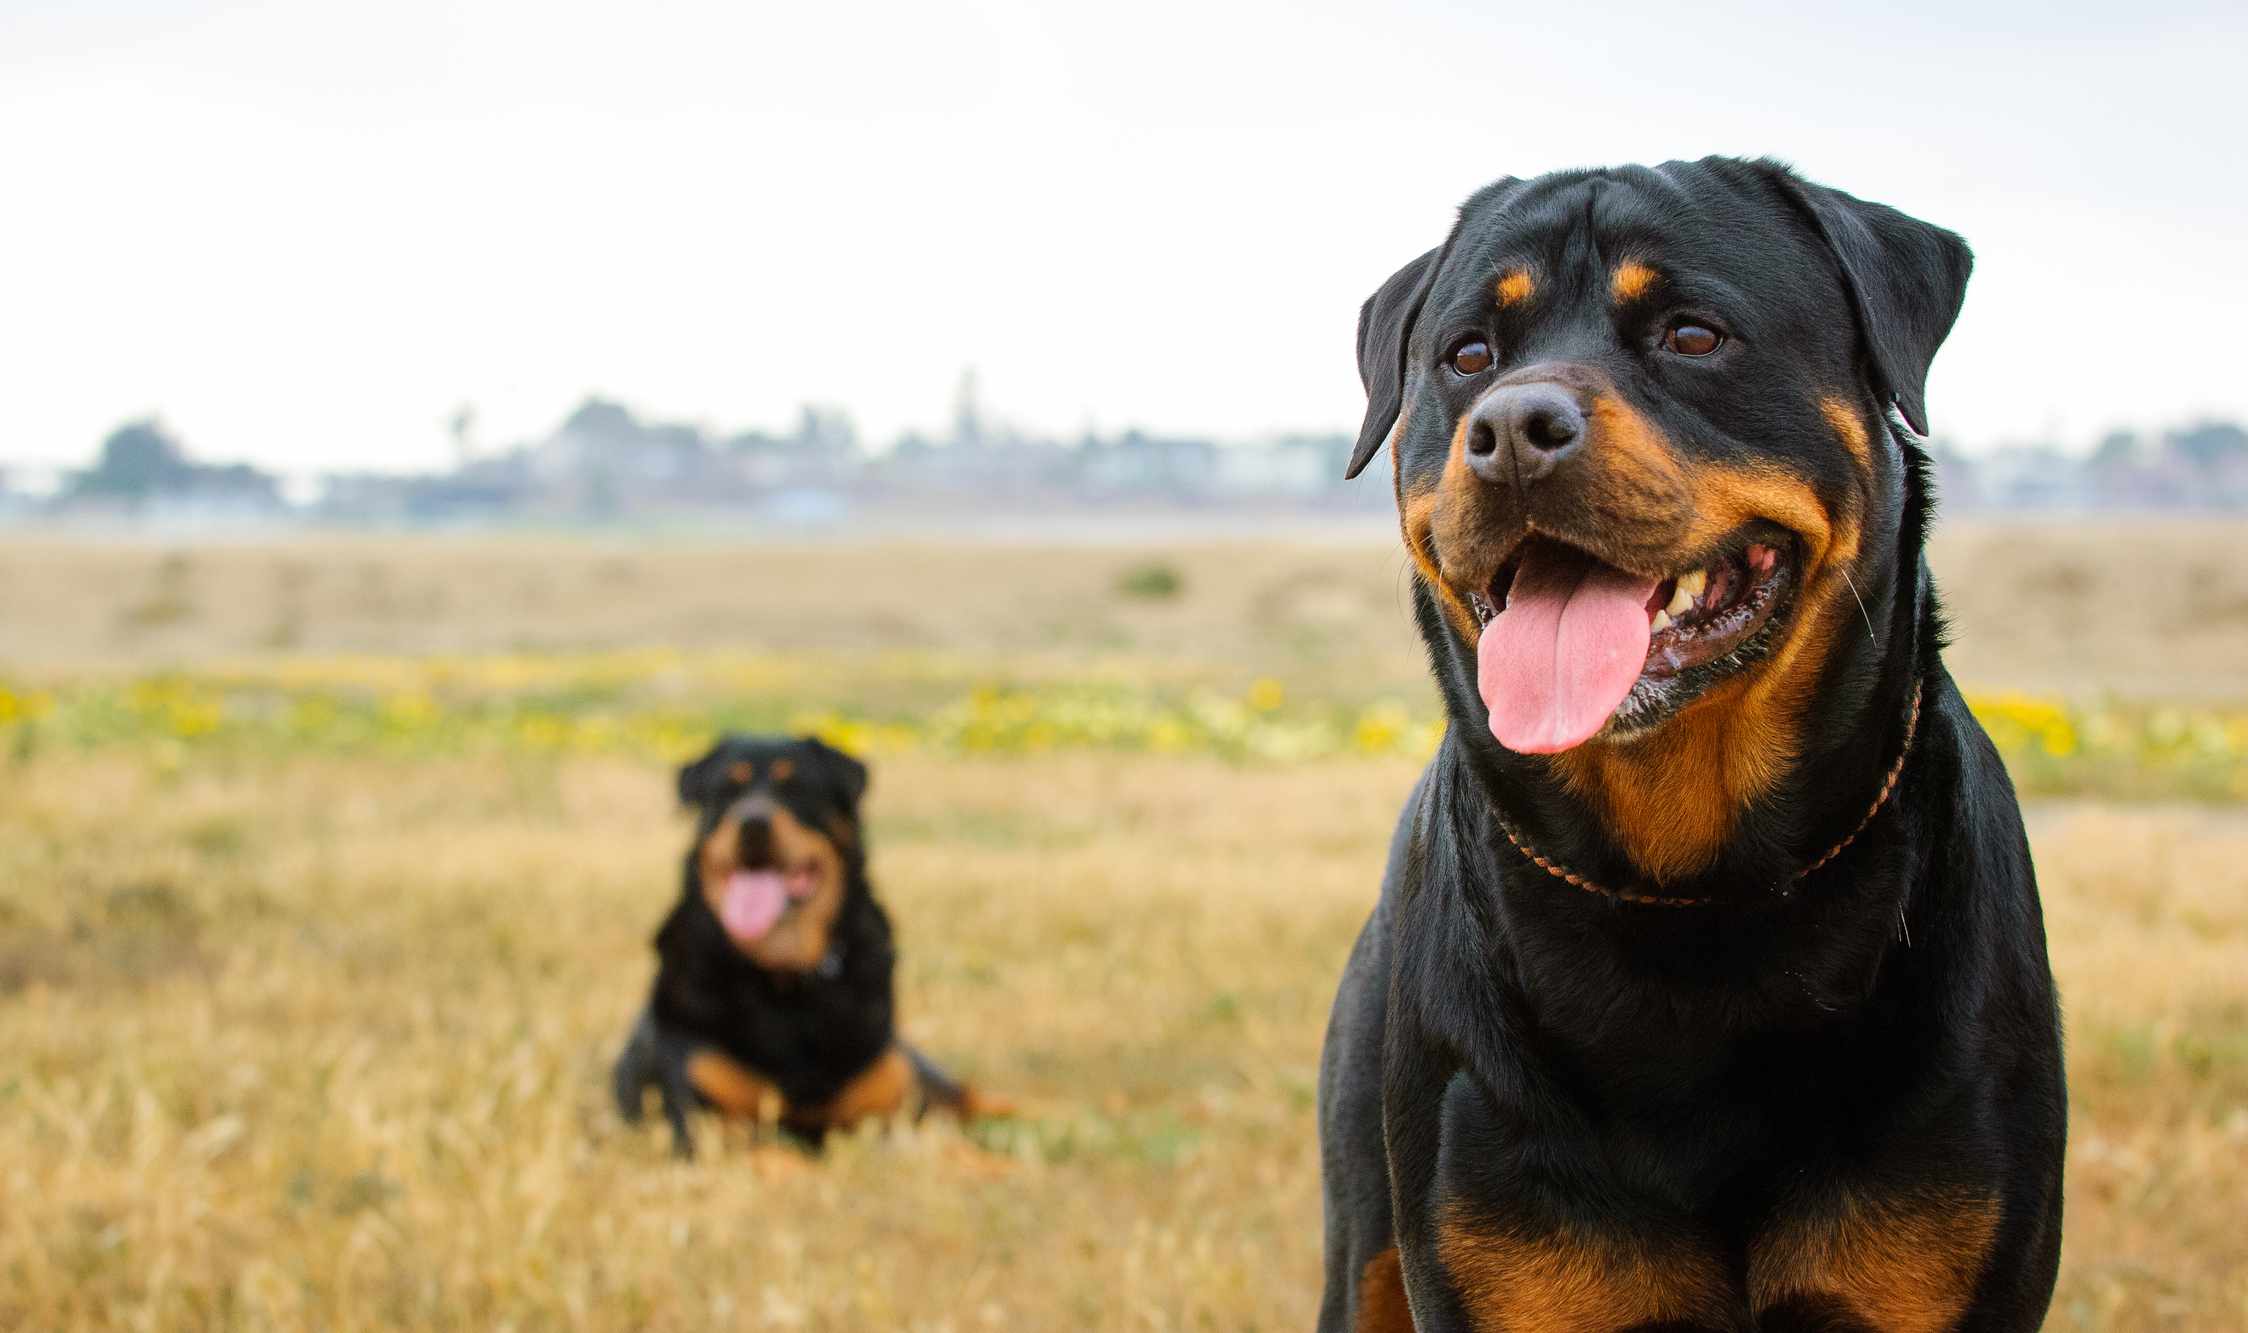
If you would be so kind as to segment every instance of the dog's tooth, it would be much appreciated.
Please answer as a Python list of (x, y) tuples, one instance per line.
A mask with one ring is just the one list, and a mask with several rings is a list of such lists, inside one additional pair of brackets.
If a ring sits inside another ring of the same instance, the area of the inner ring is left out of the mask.
[(1708, 572), (1706, 568), (1699, 568), (1678, 577), (1677, 584), (1678, 594), (1688, 599), (1689, 604), (1700, 597), (1706, 588), (1708, 580)]
[(1670, 627), (1673, 619), (1667, 611), (1660, 610), (1655, 613), (1651, 621), (1650, 628), (1651, 633), (1658, 633)]
[(1696, 594), (1689, 591), (1682, 579), (1665, 610), (1673, 618), (1683, 615), (1691, 608), (1695, 600)]

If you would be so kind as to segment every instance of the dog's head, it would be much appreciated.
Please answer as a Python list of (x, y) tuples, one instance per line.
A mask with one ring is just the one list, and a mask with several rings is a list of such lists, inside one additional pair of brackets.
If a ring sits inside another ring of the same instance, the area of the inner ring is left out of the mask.
[(709, 752), (679, 770), (679, 799), (698, 813), (697, 830), (686, 861), (687, 909), (705, 908), (733, 947), (759, 967), (782, 972), (810, 972), (827, 956), (837, 922), (852, 894), (865, 892), (859, 806), (868, 782), (867, 768), (857, 760), (813, 738), (764, 737), (733, 734), (720, 738)]
[(1370, 403), (1350, 474), (1390, 442), (1404, 539), (1419, 571), (1432, 652), (1461, 720), (1512, 756), (1544, 755), (1550, 773), (1603, 808), (1642, 870), (1664, 879), (1706, 866), (1742, 805), (1769, 789), (1800, 755), (1806, 710), (1837, 678), (1871, 679), (1848, 661), (1887, 648), (1884, 609), (1919, 557), (1899, 548), (1915, 498), (1913, 444), (1890, 425), (1890, 411), (1925, 433), (1924, 379), (1959, 309), (1972, 260), (1960, 238), (1893, 210), (1803, 181), (1776, 163), (1715, 159), (1502, 181), (1470, 198), (1447, 242), (1399, 270), (1365, 305), (1358, 356)]

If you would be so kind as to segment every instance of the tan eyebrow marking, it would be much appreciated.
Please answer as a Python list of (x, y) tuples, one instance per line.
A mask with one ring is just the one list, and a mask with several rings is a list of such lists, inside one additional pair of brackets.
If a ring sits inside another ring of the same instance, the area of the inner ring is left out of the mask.
[(1635, 260), (1626, 260), (1616, 266), (1611, 275), (1611, 293), (1613, 300), (1619, 303), (1635, 299), (1644, 293), (1656, 280), (1658, 275), (1653, 269)]
[(1495, 288), (1497, 299), (1502, 307), (1512, 306), (1528, 300), (1534, 294), (1534, 281), (1526, 269), (1517, 268), (1508, 271), (1500, 277)]

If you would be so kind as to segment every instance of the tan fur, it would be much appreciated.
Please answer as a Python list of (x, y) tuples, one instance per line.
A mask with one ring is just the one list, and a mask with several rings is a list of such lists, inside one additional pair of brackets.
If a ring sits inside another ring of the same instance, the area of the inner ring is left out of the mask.
[(1432, 519), (1438, 507), (1435, 493), (1422, 493), (1408, 501), (1402, 512), (1406, 547), (1420, 577), (1438, 597), (1440, 607), (1457, 631), (1471, 644), (1477, 640), (1480, 631), (1475, 617), (1463, 594), (1442, 572), (1434, 555), (1431, 535)]
[(1558, 1233), (1535, 1236), (1479, 1225), (1463, 1206), (1448, 1205), (1438, 1227), (1437, 1253), (1475, 1333), (1607, 1333), (1636, 1324), (1672, 1320), (1727, 1326), (1732, 1294), (1723, 1267), (1713, 1256), (1683, 1243), (1642, 1243), (1607, 1237)]
[(1403, 1284), (1400, 1258), (1396, 1246), (1390, 1246), (1369, 1260), (1362, 1270), (1358, 1285), (1354, 1333), (1413, 1333), (1414, 1325)]
[(1818, 404), (1821, 412), (1863, 473), (1870, 475), (1872, 468), (1869, 433), (1865, 423), (1857, 412), (1841, 396), (1831, 394), (1820, 397)]
[(1697, 502), (1695, 479), (1669, 436), (1616, 393), (1594, 395), (1589, 407), (1587, 447), (1594, 462), (1593, 476), (1603, 523), (1610, 526), (1623, 525), (1661, 535), (1671, 550), (1688, 549), (1691, 539), (1678, 532), (1682, 528), (1690, 529)]
[(714, 1050), (702, 1049), (690, 1055), (687, 1062), (687, 1080), (724, 1116), (753, 1121), (762, 1119), (769, 1107), (777, 1107), (780, 1098), (774, 1086), (731, 1058)]
[[(1403, 542), (1423, 582), (1437, 595), (1441, 609), (1457, 630), (1472, 643), (1477, 635), (1477, 623), (1463, 593), (1445, 578), (1435, 555), (1432, 539), (1432, 520), (1442, 488), (1423, 491), (1408, 496), (1404, 490), (1399, 447), (1405, 435), (1407, 414), (1402, 410), (1388, 442), (1393, 462), (1393, 489), (1396, 494)], [(1455, 431), (1454, 448), (1457, 453), (1467, 424), (1464, 417)]]
[(1518, 305), (1528, 300), (1534, 295), (1535, 285), (1531, 274), (1525, 269), (1516, 268), (1503, 274), (1496, 284), (1495, 293), (1499, 304), (1502, 308)]
[(1611, 274), (1610, 289), (1612, 300), (1617, 303), (1628, 302), (1642, 296), (1654, 283), (1658, 276), (1653, 269), (1635, 260), (1625, 260), (1617, 265)]
[(1749, 1282), (1752, 1304), (1759, 1312), (1792, 1296), (1836, 1297), (1873, 1326), (1902, 1333), (1937, 1333), (1955, 1326), (1971, 1300), (1997, 1232), (2001, 1208), (1993, 1198), (1958, 1198), (1923, 1204), (1896, 1204), (1859, 1198), (1829, 1214), (1783, 1222), (1758, 1239), (1750, 1256)]
[(847, 1084), (832, 1100), (816, 1108), (791, 1109), (791, 1118), (809, 1120), (830, 1129), (848, 1129), (865, 1120), (893, 1118), (905, 1109), (918, 1084), (909, 1058), (894, 1044)]
[(1746, 803), (1770, 789), (1794, 754), (1794, 732), (1772, 725), (1777, 719), (1737, 714), (1738, 702), (1746, 692), (1744, 680), (1736, 679), (1719, 684), (1646, 739), (1618, 744), (1596, 740), (1550, 757), (1552, 766), (1573, 794), (1593, 805), (1632, 861), (1656, 883), (1670, 882), (1705, 867), (1729, 840)]
[(687, 1080), (727, 1119), (759, 1123), (776, 1117), (802, 1128), (847, 1130), (869, 1119), (888, 1119), (930, 1104), (963, 1120), (1011, 1117), (1019, 1112), (1013, 1101), (964, 1087), (957, 1103), (932, 1100), (903, 1050), (893, 1044), (827, 1102), (812, 1106), (786, 1105), (776, 1085), (714, 1048), (699, 1049), (688, 1057)]

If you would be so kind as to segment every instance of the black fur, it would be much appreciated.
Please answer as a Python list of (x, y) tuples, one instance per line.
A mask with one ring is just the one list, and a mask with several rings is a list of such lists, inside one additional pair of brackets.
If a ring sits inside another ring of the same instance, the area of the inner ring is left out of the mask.
[[(1856, 1327), (1826, 1295), (1751, 1309), (1746, 1274), (1757, 1236), (1782, 1211), (1870, 1193), (1893, 1202), (1995, 1196), (2003, 1211), (1962, 1328), (2035, 1328), (2050, 1298), (2059, 1250), (2065, 1102), (2057, 1011), (2029, 851), (2007, 772), (1944, 669), (1942, 614), (1921, 552), (1930, 514), (1926, 461), (1913, 437), (1893, 425), (1877, 452), (1856, 580), (1867, 618), (1818, 670), (1803, 748), (1777, 788), (1753, 803), (1713, 865), (1662, 892), (1719, 901), (1694, 909), (1632, 905), (1572, 889), (1529, 863), (1498, 830), (1499, 811), (1549, 857), (1607, 883), (1633, 885), (1636, 871), (1616, 840), (1539, 758), (1506, 752), (1490, 734), (1471, 649), (1419, 579), (1415, 613), (1452, 721), (1445, 741), (1404, 807), (1377, 904), (1346, 966), (1323, 1053), (1319, 1095), (1328, 1265), (1321, 1329), (1352, 1329), (1365, 1265), (1396, 1244), (1419, 1328), (1468, 1328), (1460, 1287), (1436, 1255), (1438, 1219), (1454, 1207), (1516, 1234), (1689, 1240), (1732, 1274), (1730, 1310), (1675, 1327)], [(1445, 245), (1408, 264), (1370, 299), (1360, 321), (1360, 366), (1370, 399), (1353, 473), (1392, 435), (1404, 487), (1441, 469), (1470, 394), (1435, 369), (1456, 330), (1498, 320), (1502, 367), (1549, 357), (1597, 363), (1635, 404), (1708, 459), (1776, 464), (1835, 494), (1850, 464), (1809, 404), (1836, 387), (1925, 427), (1926, 369), (1960, 308), (1971, 257), (1952, 233), (1805, 181), (1771, 161), (1708, 160), (1503, 181), (1470, 199)], [(1667, 280), (1732, 321), (1751, 353), (1722, 375), (1664, 364), (1605, 300), (1605, 265), (1636, 253), (1658, 256)], [(1489, 295), (1496, 262), (1534, 254), (1545, 299), (1533, 323), (1505, 326)], [(1792, 877), (1860, 821), (1903, 742), (1916, 687), (1922, 716), (1895, 796), (1847, 850), (1803, 882)]]

